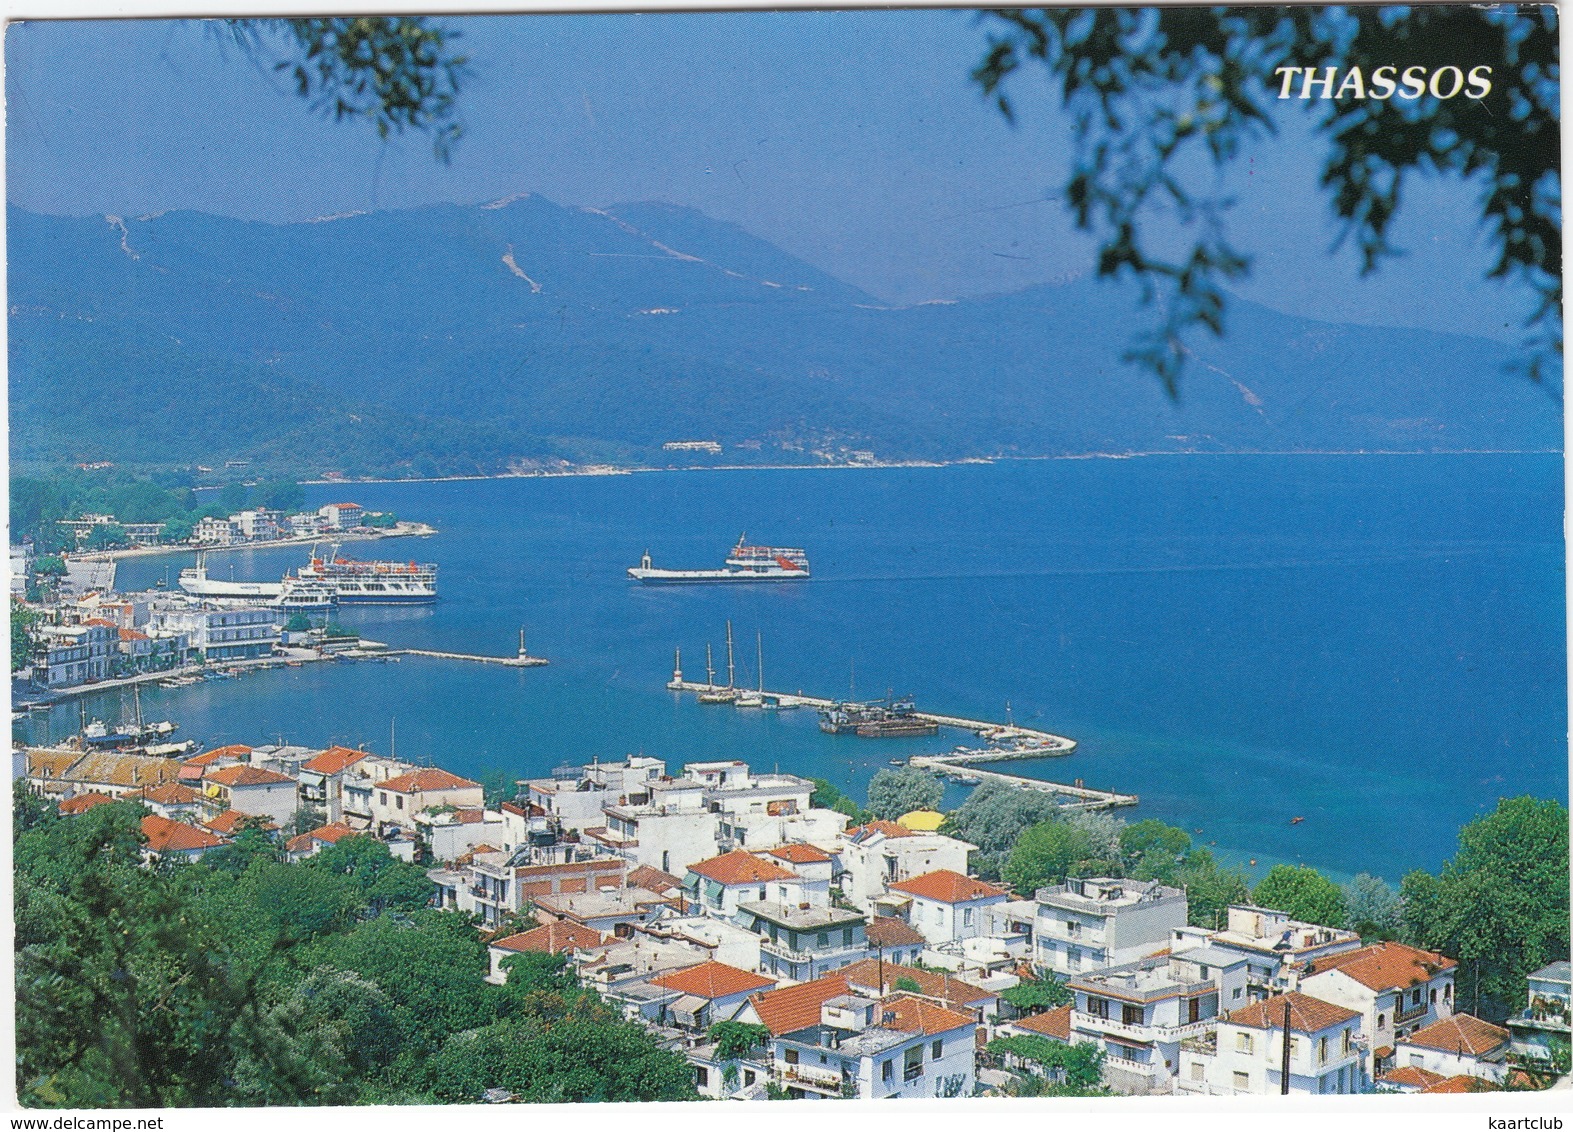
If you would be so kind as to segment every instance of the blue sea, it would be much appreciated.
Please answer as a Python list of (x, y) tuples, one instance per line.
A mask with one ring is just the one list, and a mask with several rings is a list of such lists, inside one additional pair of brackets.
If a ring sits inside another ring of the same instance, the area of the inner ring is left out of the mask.
[[(681, 762), (735, 756), (761, 768), (829, 778), (858, 795), (890, 759), (970, 741), (968, 734), (883, 742), (820, 734), (812, 711), (761, 713), (699, 704), (664, 690), (679, 647), (686, 676), (703, 678), (707, 642), (721, 661), (726, 620), (736, 634), (739, 684), (755, 685), (761, 639), (765, 687), (831, 697), (911, 694), (923, 709), (1030, 724), (1078, 740), (1074, 756), (1012, 765), (1019, 772), (1141, 795), (1129, 819), (1152, 816), (1182, 827), (1231, 863), (1308, 862), (1339, 877), (1437, 868), (1454, 850), (1458, 827), (1510, 795), (1568, 798), (1562, 458), (1549, 455), (1221, 455), (1037, 461), (927, 468), (762, 470), (309, 487), (311, 506), (344, 498), (439, 527), (435, 537), (352, 546), (347, 553), (438, 562), (442, 602), (422, 609), (346, 609), (340, 618), (387, 644), (509, 655), (521, 628), (550, 667), (523, 670), (410, 657), (397, 664), (313, 665), (142, 696), (145, 714), (172, 718), (205, 743), (363, 744), (452, 769), (542, 775), (561, 764), (645, 754)], [(807, 548), (814, 570), (809, 582), (760, 586), (640, 587), (624, 575), (647, 549), (659, 566), (715, 567), (745, 528), (751, 540)], [(299, 548), (213, 556), (214, 574), (273, 579), (305, 557)], [(122, 590), (174, 577), (191, 556), (123, 561)], [(29, 727), (33, 740), (74, 730), (78, 707), (68, 703)], [(118, 717), (121, 694), (90, 698), (89, 715)]]

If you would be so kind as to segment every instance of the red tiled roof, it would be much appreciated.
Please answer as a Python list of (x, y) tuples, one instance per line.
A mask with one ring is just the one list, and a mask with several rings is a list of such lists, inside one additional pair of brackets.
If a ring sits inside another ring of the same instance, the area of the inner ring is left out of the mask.
[(768, 850), (767, 855), (795, 864), (822, 863), (833, 861), (831, 855), (816, 847), (801, 843), (793, 843)]
[(798, 879), (796, 874), (744, 850), (735, 850), (728, 853), (690, 866), (690, 871), (724, 885), (730, 885), (787, 879)]
[(1474, 1093), (1499, 1091), (1499, 1086), (1489, 1080), (1468, 1075), (1458, 1075), (1442, 1081), (1423, 1090), (1426, 1093)]
[(204, 776), (206, 780), (231, 787), (288, 784), (294, 785), (295, 780), (280, 773), (247, 765), (235, 765), (207, 771)]
[(1355, 950), (1319, 958), (1312, 963), (1312, 976), (1336, 969), (1368, 988), (1378, 991), (1405, 989), (1424, 982), (1457, 966), (1456, 961), (1438, 953), (1423, 950), (1395, 941), (1383, 941)]
[(1495, 1051), (1509, 1041), (1509, 1031), (1465, 1013), (1460, 1013), (1427, 1026), (1402, 1039), (1402, 1043), (1453, 1053), (1465, 1053), (1478, 1057)]
[(774, 1037), (819, 1024), (822, 1005), (830, 999), (848, 993), (848, 983), (844, 974), (836, 972), (812, 981), (753, 994), (749, 1000), (761, 1021)]
[(205, 767), (222, 760), (229, 759), (247, 759), (253, 749), (248, 746), (235, 744), (209, 750), (184, 761), (184, 765)]
[(1042, 1013), (1012, 1020), (1003, 1024), (1021, 1030), (1066, 1042), (1070, 1041), (1070, 1024), (1073, 1005), (1067, 1004)]
[(290, 854), (311, 852), (316, 844), (310, 833), (306, 833), (290, 838), (285, 844), (285, 850)]
[(914, 832), (895, 822), (886, 820), (875, 820), (854, 829), (847, 831), (847, 838), (855, 840), (863, 840), (865, 836), (874, 833), (881, 833), (890, 838), (914, 836)]
[(1226, 1020), (1231, 1024), (1258, 1029), (1282, 1028), (1284, 1018), (1284, 1007), (1286, 1000), (1290, 1008), (1290, 1028), (1298, 1032), (1313, 1034), (1346, 1021), (1360, 1017), (1359, 1012), (1298, 992), (1288, 992), (1265, 999), (1229, 1013)]
[(310, 831), (307, 835), (315, 840), (333, 844), (344, 838), (357, 835), (358, 831), (341, 822), (334, 822)]
[(148, 635), (136, 630), (123, 628), (119, 630), (119, 639), (123, 641), (146, 640), (150, 639)]
[(147, 815), (142, 819), (141, 828), (147, 839), (147, 847), (155, 853), (210, 849), (226, 843), (224, 839), (207, 830), (171, 820), (157, 815)]
[(141, 797), (149, 802), (165, 805), (176, 805), (193, 804), (201, 800), (202, 795), (195, 790), (177, 783), (168, 783), (139, 792)]
[(419, 792), (479, 788), (479, 783), (459, 777), (439, 768), (424, 768), (393, 778), (379, 784), (378, 789), (399, 793), (415, 793)]
[(918, 985), (922, 994), (944, 1000), (951, 1006), (969, 1006), (995, 999), (997, 994), (942, 971), (934, 971), (866, 958), (838, 970), (851, 985), (872, 991), (875, 997), (897, 992), (897, 982), (908, 978)]
[(777, 981), (718, 962), (710, 961), (682, 971), (661, 976), (650, 981), (656, 985), (685, 994), (712, 999), (774, 987)]
[(62, 815), (74, 815), (82, 813), (96, 806), (114, 802), (114, 798), (101, 792), (93, 791), (76, 795), (70, 798), (65, 799), (59, 803), (58, 812)]
[(950, 870), (939, 870), (888, 885), (887, 889), (943, 903), (955, 903), (1009, 895), (1007, 890)]
[(336, 745), (323, 751), (302, 765), (302, 770), (327, 775), (337, 774), (368, 756), (368, 752), (356, 750)]
[(245, 825), (254, 825), (265, 830), (278, 830), (277, 823), (268, 818), (244, 813), (233, 809), (228, 809), (203, 824), (206, 828), (226, 836), (232, 835)]
[(96, 617), (88, 619), (83, 622), (83, 625), (103, 627), (115, 627), (116, 623), (112, 620)]
[(1416, 1066), (1405, 1066), (1391, 1071), (1378, 1078), (1377, 1084), (1392, 1086), (1406, 1086), (1424, 1090), (1441, 1083), (1447, 1080), (1441, 1075)]
[(954, 1011), (917, 997), (905, 995), (882, 1002), (879, 1008), (885, 1028), (905, 1032), (920, 1032), (927, 1037), (948, 1032), (966, 1026), (977, 1024), (976, 1017)]
[(554, 921), (493, 942), (489, 945), (502, 950), (518, 952), (541, 952), (555, 954), (569, 950), (594, 948), (600, 945), (606, 937), (602, 933), (571, 921)]
[(664, 894), (673, 889), (681, 888), (681, 879), (648, 865), (642, 865), (630, 871), (627, 875), (627, 883), (632, 886), (640, 887)]
[(872, 916), (867, 929), (867, 938), (872, 946), (885, 948), (927, 944), (923, 935), (904, 921), (891, 917)]

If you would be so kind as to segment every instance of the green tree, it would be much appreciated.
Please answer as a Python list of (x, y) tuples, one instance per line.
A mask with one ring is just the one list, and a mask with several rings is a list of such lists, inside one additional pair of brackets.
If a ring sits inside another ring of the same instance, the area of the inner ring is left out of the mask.
[(1031, 894), (1039, 888), (1063, 882), (1068, 875), (1104, 875), (1118, 870), (1119, 861), (1110, 859), (1107, 845), (1102, 845), (1082, 826), (1061, 818), (1054, 818), (1034, 826), (1022, 833), (1003, 868), (1002, 877), (1013, 889), (1024, 894)]
[(1398, 894), (1381, 878), (1362, 873), (1356, 876), (1351, 883), (1343, 887), (1349, 926), (1364, 939), (1396, 940), (1401, 930), (1401, 906)]
[(868, 790), (869, 810), (876, 819), (893, 820), (913, 810), (931, 810), (938, 806), (944, 791), (943, 783), (932, 773), (917, 768), (904, 767), (897, 769), (881, 769), (871, 779)]
[(36, 559), (34, 569), (36, 574), (46, 577), (64, 577), (67, 573), (66, 561), (58, 555), (47, 555)]
[(189, 542), (194, 532), (194, 524), (186, 515), (177, 515), (164, 520), (164, 526), (160, 539), (167, 544), (176, 544)]
[(1188, 922), (1192, 925), (1215, 930), (1223, 928), (1227, 921), (1227, 909), (1229, 905), (1249, 903), (1251, 896), (1249, 881), (1244, 871), (1220, 868), (1209, 849), (1198, 849), (1190, 852), (1175, 876), (1175, 883), (1186, 890), (1188, 902)]
[(714, 1045), (716, 1057), (723, 1060), (737, 1060), (745, 1058), (756, 1052), (761, 1051), (770, 1037), (770, 1029), (761, 1025), (731, 1021), (722, 1021), (712, 1025), (706, 1035)]
[(279, 848), (257, 821), (247, 821), (242, 824), (234, 840), (204, 854), (200, 863), (205, 867), (230, 873), (237, 876), (245, 872), (254, 860), (275, 861), (279, 858)]
[[(1395, 253), (1388, 236), (1409, 179), (1441, 173), (1480, 184), (1482, 226), (1497, 258), (1490, 275), (1515, 281), (1538, 300), (1530, 323), (1545, 330), (1528, 363), (1533, 375), (1560, 355), (1561, 266), (1557, 25), (1554, 8), (1419, 5), (1411, 7), (1000, 9), (990, 13), (989, 51), (973, 75), (1009, 118), (1014, 110), (1006, 88), (1023, 66), (1042, 64), (1071, 120), (1076, 150), (1062, 195), (1078, 227), (1097, 238), (1099, 276), (1135, 278), (1161, 316), (1155, 329), (1137, 339), (1127, 357), (1155, 371), (1173, 395), (1187, 352), (1185, 337), (1197, 327), (1224, 334), (1225, 284), (1248, 273), (1249, 261), (1229, 240), (1224, 220), (1230, 205), (1212, 179), (1247, 143), (1270, 136), (1286, 113), (1311, 113), (1328, 146), (1319, 181), (1367, 273)], [(1332, 67), (1342, 82), (1357, 68), (1363, 85), (1378, 68), (1398, 60), (1432, 70), (1455, 64), (1458, 44), (1469, 44), (1474, 58), (1501, 61), (1484, 98), (1300, 98), (1306, 69), (1324, 77)], [(1178, 216), (1187, 234), (1178, 242), (1148, 235), (1160, 216)]]
[(1146, 819), (1123, 828), (1118, 835), (1125, 875), (1141, 880), (1158, 880), (1166, 884), (1174, 884), (1178, 873), (1191, 846), (1191, 837), (1182, 830), (1153, 819)]
[(1336, 884), (1310, 866), (1293, 866), (1280, 864), (1273, 867), (1253, 891), (1252, 898), (1257, 905), (1287, 912), (1293, 919), (1334, 928), (1344, 928), (1347, 922), (1347, 910), (1342, 892)]
[(1501, 800), (1494, 812), (1471, 821), (1460, 831), (1458, 851), (1436, 878), (1417, 872), (1405, 877), (1401, 889), (1406, 941), (1459, 960), (1456, 984), (1457, 1001), (1471, 1012), (1497, 1021), (1524, 1007), (1527, 974), (1558, 958), (1565, 958), (1569, 952), (1568, 847), (1568, 811), (1561, 802), (1521, 797)]
[(304, 612), (295, 612), (289, 618), (284, 627), (284, 632), (299, 633), (310, 631), (311, 623), (309, 618)]
[(497, 768), (486, 768), (479, 773), (479, 781), (483, 788), (484, 805), (491, 809), (497, 809), (503, 802), (512, 801), (519, 795), (521, 789), (518, 783), (516, 774)]
[(1081, 1090), (1097, 1088), (1101, 1082), (1105, 1052), (1101, 1042), (1066, 1043), (1038, 1036), (1013, 1035), (989, 1041), (987, 1048), (989, 1053), (995, 1055), (1010, 1055), (1035, 1064), (1040, 1072), (1050, 1075), (1071, 1088)]
[(463, 132), (457, 113), (457, 95), (468, 70), (467, 58), (453, 50), (459, 34), (425, 17), (340, 17), (332, 18), (258, 19), (224, 21), (229, 33), (246, 50), (260, 57), (272, 57), (274, 69), (289, 79), (298, 95), (307, 100), (313, 110), (336, 121), (359, 120), (369, 123), (381, 138), (410, 131), (429, 134), (437, 157), (445, 162)]
[(1068, 1004), (1073, 1000), (1073, 993), (1058, 979), (1051, 976), (1035, 979), (1025, 979), (1014, 986), (1001, 991), (999, 997), (1023, 1015), (1038, 1013), (1044, 1010)]
[(910, 976), (902, 975), (894, 982), (894, 989), (911, 993), (919, 994), (923, 993), (922, 985)]
[(389, 911), (413, 911), (427, 906), (436, 888), (422, 869), (409, 863), (395, 859), (383, 843), (367, 836), (345, 837), (307, 860), (307, 866), (346, 876), (355, 884), (365, 906), (374, 913)]
[(16, 672), (28, 668), (31, 664), (37, 645), (35, 632), (39, 619), (39, 613), (13, 597), (11, 601), (11, 671)]
[(814, 789), (810, 801), (811, 807), (829, 809), (847, 816), (852, 825), (861, 825), (872, 819), (872, 815), (857, 804), (829, 781), (821, 778), (813, 778)]
[(949, 814), (941, 832), (978, 846), (978, 852), (972, 855), (971, 864), (979, 876), (989, 879), (999, 878), (1006, 857), (1024, 830), (1056, 815), (1058, 810), (1051, 796), (1043, 792), (1017, 789), (1002, 783), (988, 781), (977, 787), (960, 807)]

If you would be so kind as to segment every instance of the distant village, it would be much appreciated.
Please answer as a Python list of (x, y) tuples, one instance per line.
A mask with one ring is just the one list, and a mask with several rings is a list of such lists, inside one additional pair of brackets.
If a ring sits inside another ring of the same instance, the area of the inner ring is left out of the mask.
[[(561, 767), (489, 806), (481, 784), (441, 769), (359, 749), (229, 745), (181, 759), (77, 748), (18, 751), (14, 775), (69, 816), (121, 799), (142, 803), (146, 860), (194, 860), (241, 837), (272, 837), (288, 860), (302, 861), (348, 838), (373, 838), (398, 858), (427, 867), (435, 906), (468, 915), (489, 940), (490, 982), (506, 981), (509, 957), (534, 953), (566, 956), (577, 979), (688, 1061), (697, 1090), (709, 1099), (951, 1097), (1002, 1093), (1024, 1080), (1074, 1081), (1073, 1059), (1041, 1051), (1078, 1051), (1093, 1058), (1096, 1088), (1120, 1094), (1271, 1095), (1470, 1092), (1499, 1089), (1569, 1036), (1569, 963), (1557, 962), (1529, 976), (1528, 1009), (1500, 1026), (1470, 1015), (1455, 1000), (1456, 961), (1448, 956), (1293, 918), (1272, 908), (1236, 904), (1213, 930), (1189, 925), (1187, 892), (1155, 882), (1087, 875), (1022, 894), (969, 875), (973, 845), (938, 832), (939, 815), (926, 810), (850, 826), (845, 814), (814, 805), (814, 782), (791, 774), (757, 773), (741, 760), (690, 762), (677, 769), (649, 756)], [(722, 1023), (736, 1023), (752, 1040), (732, 1044)], [(1057, 986), (1067, 1001), (1051, 1006), (1037, 990)]]
[[(289, 648), (321, 637), (302, 625), (291, 633), (292, 610), (276, 600), (197, 597), (163, 581), (153, 590), (125, 595), (115, 591), (115, 564), (102, 554), (35, 555), (31, 544), (10, 547), (12, 616), (24, 622), (27, 654), (19, 666), (13, 640), (13, 700), (35, 693), (69, 693), (116, 680), (133, 681), (163, 674), (174, 679), (194, 679), (235, 666), (299, 658)], [(273, 545), (427, 532), (430, 528), (387, 518), (393, 526), (372, 526), (385, 518), (354, 503), (333, 503), (312, 512), (291, 515), (261, 508), (200, 521), (189, 544), (199, 549)], [(79, 544), (87, 544), (94, 531), (115, 523), (111, 515), (89, 515), (59, 523), (73, 532)], [(164, 523), (124, 524), (125, 537), (132, 546), (159, 545)]]

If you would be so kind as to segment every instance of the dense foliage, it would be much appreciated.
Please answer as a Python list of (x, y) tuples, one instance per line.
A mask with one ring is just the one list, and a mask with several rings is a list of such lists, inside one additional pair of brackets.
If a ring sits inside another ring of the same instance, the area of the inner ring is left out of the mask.
[(1401, 887), (1404, 940), (1440, 952), (1460, 961), (1456, 981), (1457, 1001), (1472, 1013), (1497, 1021), (1525, 1006), (1527, 974), (1569, 954), (1569, 890), (1568, 809), (1560, 802), (1523, 797), (1501, 800), (1494, 812), (1474, 820), (1460, 830), (1458, 851), (1437, 877), (1418, 870), (1405, 876)]
[(999, 998), (1024, 1014), (1036, 1013), (1070, 1003), (1074, 995), (1064, 983), (1051, 975), (1037, 979), (1026, 979), (1000, 992)]
[(1280, 864), (1272, 867), (1252, 893), (1252, 899), (1258, 905), (1287, 912), (1293, 919), (1342, 929), (1347, 923), (1347, 908), (1343, 893), (1339, 886), (1312, 867)]
[(506, 987), (488, 984), (486, 945), (467, 917), (425, 907), (432, 887), (418, 868), (393, 860), (381, 844), (353, 837), (300, 864), (283, 863), (268, 840), (245, 830), (230, 848), (193, 864), (141, 864), (140, 807), (119, 802), (64, 820), (47, 804), (20, 792), (15, 797), (17, 1088), (24, 1105), (72, 1108), (474, 1102), (494, 1088), (520, 1100), (661, 1100), (693, 1097), (685, 1063), (574, 983), (559, 958), (536, 957), (516, 966)]
[(811, 807), (829, 809), (847, 816), (851, 825), (861, 825), (872, 819), (872, 815), (828, 780), (813, 777), (814, 788), (810, 801)]
[(996, 781), (987, 781), (975, 788), (961, 806), (949, 814), (940, 832), (977, 846), (978, 851), (971, 856), (971, 865), (980, 877), (998, 880), (1006, 858), (1023, 831), (1054, 816), (1058, 810), (1051, 796), (1038, 791), (1020, 790)]
[(1101, 1043), (1066, 1043), (1033, 1035), (1012, 1035), (991, 1040), (986, 1048), (991, 1055), (1010, 1055), (1037, 1066), (1038, 1070), (1073, 1091), (1099, 1090), (1105, 1051)]
[(894, 820), (909, 812), (917, 810), (931, 810), (938, 806), (943, 796), (944, 787), (938, 777), (927, 771), (910, 767), (903, 767), (896, 769), (881, 769), (871, 778), (868, 789), (869, 809), (875, 819)]
[[(1172, 392), (1192, 345), (1184, 339), (1197, 327), (1224, 334), (1225, 284), (1248, 273), (1249, 260), (1228, 238), (1225, 221), (1231, 203), (1216, 174), (1247, 146), (1270, 137), (1288, 114), (1310, 114), (1327, 147), (1318, 182), (1367, 273), (1398, 252), (1389, 239), (1407, 185), (1419, 176), (1451, 175), (1480, 186), (1480, 227), (1496, 258), (1489, 274), (1520, 284), (1536, 301), (1530, 321), (1543, 329), (1529, 364), (1556, 366), (1560, 351), (1561, 264), (1557, 23), (1553, 8), (1424, 5), (1411, 7), (1204, 7), (1002, 10), (991, 13), (990, 49), (974, 76), (1008, 116), (1013, 110), (1005, 91), (1014, 73), (1041, 62), (1072, 126), (1075, 150), (1062, 195), (1078, 226), (1098, 239), (1098, 274), (1137, 279), (1162, 317), (1127, 355), (1156, 372)], [(1440, 97), (1438, 88), (1414, 97), (1364, 97), (1365, 81), (1396, 61), (1434, 73), (1458, 65), (1458, 45), (1469, 44), (1472, 61), (1495, 61), (1490, 90), (1482, 97)], [(1359, 96), (1307, 97), (1308, 87), (1283, 68), (1307, 68), (1348, 85), (1351, 72), (1359, 74)], [(1177, 239), (1168, 232), (1177, 217), (1183, 230)]]

